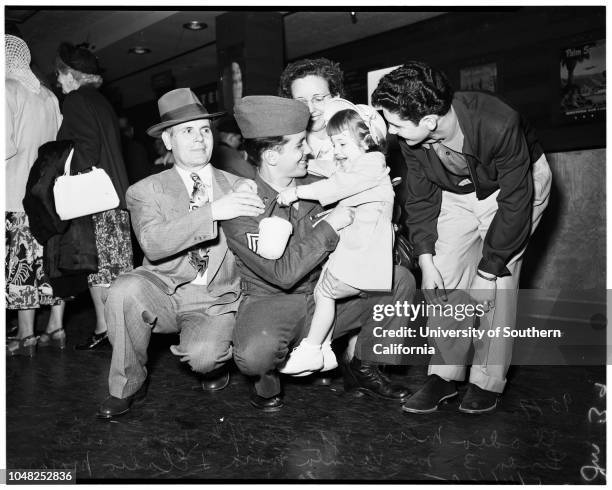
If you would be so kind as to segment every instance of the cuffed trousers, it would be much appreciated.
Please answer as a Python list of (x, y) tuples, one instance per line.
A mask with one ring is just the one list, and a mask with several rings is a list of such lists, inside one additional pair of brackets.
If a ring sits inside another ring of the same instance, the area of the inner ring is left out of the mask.
[[(474, 193), (462, 195), (443, 191), (441, 209), (437, 227), (438, 235), (434, 264), (440, 272), (447, 290), (454, 289), (468, 290), (475, 275), (480, 260), (485, 236), (498, 208), (497, 198), (499, 191), (479, 202)], [(497, 336), (474, 341), (474, 354), (469, 381), (483, 389), (500, 393), (504, 390), (512, 353), (512, 339)], [(497, 293), (495, 305), (481, 320), (480, 328), (484, 330), (507, 327), (515, 329), (519, 279), (524, 248), (506, 264), (511, 275), (497, 278)], [(452, 340), (438, 338), (429, 340), (436, 345), (436, 353), (431, 360), (428, 373), (437, 375), (447, 380), (463, 381), (466, 374), (466, 364), (454, 364), (459, 359), (466, 359), (472, 341), (468, 339)], [(533, 165), (534, 196), (531, 233), (535, 230), (548, 203), (552, 177), (546, 158), (543, 154)], [(434, 321), (430, 318), (427, 325), (433, 327)]]
[(168, 295), (145, 277), (133, 272), (124, 274), (117, 278), (111, 287), (105, 306), (105, 315), (108, 328), (108, 335), (113, 348), (109, 377), (109, 392), (114, 397), (125, 398), (135, 393), (146, 379), (147, 350), (152, 333), (180, 333), (180, 343), (171, 347), (171, 351), (198, 373), (207, 373), (221, 366), (232, 357), (231, 341), (235, 318), (233, 312), (212, 316), (206, 313), (210, 304), (206, 286), (189, 284), (179, 287), (174, 294)]

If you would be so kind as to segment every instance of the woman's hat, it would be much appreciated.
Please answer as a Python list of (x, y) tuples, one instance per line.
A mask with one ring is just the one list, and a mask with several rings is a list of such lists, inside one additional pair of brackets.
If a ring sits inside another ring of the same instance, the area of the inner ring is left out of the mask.
[(221, 112), (209, 113), (191, 89), (187, 88), (180, 88), (171, 91), (163, 95), (158, 101), (158, 106), (161, 122), (152, 126), (147, 130), (147, 134), (153, 137), (159, 137), (164, 130), (168, 128), (184, 122), (201, 119), (213, 119), (222, 116), (226, 112)]
[(84, 74), (99, 75), (101, 72), (97, 57), (89, 50), (83, 47), (77, 47), (70, 43), (64, 42), (60, 44), (58, 51), (58, 56), (67, 66)]

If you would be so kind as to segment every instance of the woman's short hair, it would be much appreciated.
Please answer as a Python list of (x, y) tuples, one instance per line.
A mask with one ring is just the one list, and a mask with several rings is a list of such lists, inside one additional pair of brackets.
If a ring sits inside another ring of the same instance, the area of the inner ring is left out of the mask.
[(318, 58), (316, 59), (304, 59), (288, 64), (281, 75), (279, 85), (279, 96), (287, 98), (292, 98), (291, 86), (294, 81), (309, 76), (317, 76), (327, 81), (331, 95), (344, 98), (344, 90), (343, 81), (344, 75), (339, 64), (331, 61), (325, 58)]
[(386, 134), (380, 134), (374, 126), (371, 130), (358, 113), (352, 109), (345, 109), (338, 112), (332, 116), (327, 124), (326, 129), (327, 133), (330, 137), (341, 133), (345, 131), (349, 132), (355, 141), (364, 143), (366, 147), (366, 152), (378, 151), (386, 154), (387, 147)]
[(243, 144), (244, 149), (247, 153), (248, 161), (256, 167), (260, 167), (263, 152), (270, 149), (281, 146), (287, 141), (285, 136), (275, 136), (271, 137), (257, 138), (244, 139)]

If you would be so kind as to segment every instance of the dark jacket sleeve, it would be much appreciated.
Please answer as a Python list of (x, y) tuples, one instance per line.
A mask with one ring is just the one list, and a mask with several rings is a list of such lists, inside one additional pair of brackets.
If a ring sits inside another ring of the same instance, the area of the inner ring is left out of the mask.
[(332, 227), (324, 220), (310, 230), (308, 234), (301, 234), (295, 230), (289, 241), (284, 253), (279, 259), (274, 260), (266, 259), (258, 255), (248, 247), (246, 233), (258, 233), (259, 225), (258, 218), (248, 217), (239, 217), (232, 220), (223, 222), (222, 227), (225, 233), (229, 248), (235, 253), (248, 269), (267, 282), (285, 290), (289, 290), (321, 263), (337, 245), (339, 237)]
[(435, 244), (437, 240), (437, 220), (440, 212), (441, 202), (441, 190), (439, 186), (429, 180), (425, 174), (419, 161), (406, 143), (401, 142), (400, 146), (407, 170), (406, 180), (404, 185), (405, 201), (404, 223), (408, 231), (408, 237), (414, 248), (415, 255), (430, 254), (435, 254)]
[(516, 114), (509, 119), (506, 127), (501, 131), (499, 144), (493, 149), (493, 162), (497, 168), (500, 191), (497, 198), (498, 208), (489, 228), (484, 241), (482, 258), (478, 266), (483, 271), (499, 276), (511, 275), (506, 266), (510, 259), (526, 245), (530, 235), (533, 191), (533, 184), (531, 172), (531, 160), (528, 146), (520, 122), (519, 116)]
[(80, 171), (99, 164), (101, 153), (101, 136), (99, 133), (98, 126), (82, 95), (76, 92), (67, 95), (62, 106), (63, 119), (58, 134), (58, 139), (63, 139), (72, 140), (75, 145), (75, 151), (71, 166), (72, 174), (75, 170)]

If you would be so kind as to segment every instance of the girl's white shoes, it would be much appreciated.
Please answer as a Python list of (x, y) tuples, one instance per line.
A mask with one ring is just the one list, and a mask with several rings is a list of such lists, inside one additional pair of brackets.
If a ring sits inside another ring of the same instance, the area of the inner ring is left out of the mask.
[(322, 344), (323, 363), (323, 367), (320, 371), (329, 371), (334, 369), (338, 367), (337, 359), (331, 347), (331, 341), (327, 341)]
[(334, 369), (338, 366), (337, 360), (329, 341), (324, 342), (323, 345), (312, 344), (304, 338), (301, 343), (296, 347), (292, 351), (283, 367), (279, 369), (279, 372), (295, 376), (306, 376), (311, 374), (316, 371), (328, 371)]

